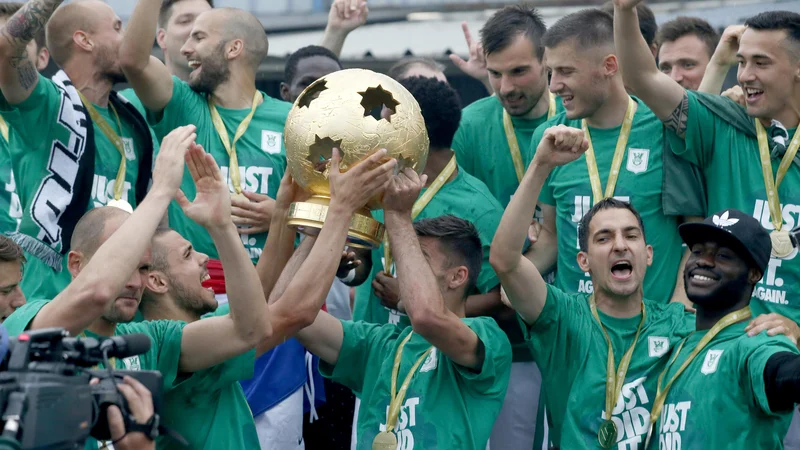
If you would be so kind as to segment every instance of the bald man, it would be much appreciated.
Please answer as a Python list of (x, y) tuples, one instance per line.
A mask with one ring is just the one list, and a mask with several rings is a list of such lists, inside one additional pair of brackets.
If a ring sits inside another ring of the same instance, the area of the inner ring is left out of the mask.
[[(87, 210), (106, 205), (112, 201), (129, 210), (143, 199), (151, 174), (153, 148), (149, 130), (142, 116), (112, 90), (113, 85), (125, 79), (116, 58), (123, 34), (121, 21), (106, 3), (92, 0), (72, 3), (59, 8), (60, 0), (31, 0), (12, 16), (0, 33), (0, 114), (13, 130), (9, 144), (13, 166), (19, 175), (15, 181), (23, 212), (19, 231), (12, 236), (30, 255), (22, 288), (29, 298), (52, 298), (62, 290), (70, 280), (66, 266), (70, 239), (77, 221)], [(30, 57), (28, 44), (45, 26), (51, 58), (63, 69), (50, 80), (40, 75)]]
[[(279, 183), (286, 166), (282, 132), (291, 104), (271, 98), (255, 88), (256, 72), (268, 49), (267, 37), (260, 22), (249, 12), (231, 8), (217, 8), (201, 13), (196, 19), (188, 40), (180, 51), (187, 57), (192, 70), (187, 83), (171, 75), (163, 63), (150, 55), (161, 0), (139, 0), (134, 10), (120, 52), (120, 62), (124, 72), (147, 111), (147, 118), (159, 138), (177, 126), (193, 123), (198, 126), (198, 141), (217, 161), (230, 185), (234, 220), (253, 261), (257, 261), (263, 248)], [(169, 224), (191, 242), (196, 249), (216, 259), (217, 253), (207, 234), (172, 205), (169, 214)], [(189, 198), (195, 193), (186, 176), (183, 187)]]

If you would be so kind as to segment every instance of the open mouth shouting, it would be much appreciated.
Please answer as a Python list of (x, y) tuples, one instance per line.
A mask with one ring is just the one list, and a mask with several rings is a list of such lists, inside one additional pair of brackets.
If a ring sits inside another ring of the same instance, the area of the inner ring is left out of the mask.
[(631, 278), (633, 273), (631, 261), (623, 259), (624, 260), (619, 260), (613, 263), (611, 267), (611, 274), (613, 279), (619, 281), (626, 281)]
[(201, 284), (205, 290), (210, 291), (213, 295), (214, 291), (213, 288), (209, 285), (208, 281), (212, 279), (207, 271), (201, 276)]

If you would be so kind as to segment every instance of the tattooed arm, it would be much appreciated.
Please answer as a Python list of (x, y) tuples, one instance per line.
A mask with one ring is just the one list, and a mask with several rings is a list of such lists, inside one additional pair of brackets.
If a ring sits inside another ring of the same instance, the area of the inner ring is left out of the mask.
[(640, 32), (638, 17), (635, 8), (642, 0), (614, 0), (615, 5), (614, 14), (614, 29), (616, 53), (626, 87), (630, 89), (663, 121), (668, 121), (685, 94), (685, 90), (677, 83), (668, 76), (659, 71), (652, 56), (651, 51)]
[(28, 53), (28, 45), (42, 29), (62, 0), (30, 0), (16, 13), (9, 19), (5, 27), (0, 30), (0, 89), (7, 101), (11, 104), (17, 104), (26, 100), (38, 82), (38, 72)]

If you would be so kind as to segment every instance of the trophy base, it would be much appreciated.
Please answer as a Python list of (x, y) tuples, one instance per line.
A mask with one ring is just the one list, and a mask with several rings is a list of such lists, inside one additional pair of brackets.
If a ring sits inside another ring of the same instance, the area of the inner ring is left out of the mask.
[[(313, 196), (306, 202), (296, 202), (291, 204), (288, 213), (288, 225), (295, 228), (300, 232), (307, 235), (314, 236), (318, 234), (324, 223), (329, 207), (330, 198), (321, 196)], [(383, 239), (384, 231), (384, 225), (372, 218), (369, 209), (365, 207), (355, 213), (350, 221), (348, 233), (347, 244), (353, 247), (370, 249), (379, 247)]]

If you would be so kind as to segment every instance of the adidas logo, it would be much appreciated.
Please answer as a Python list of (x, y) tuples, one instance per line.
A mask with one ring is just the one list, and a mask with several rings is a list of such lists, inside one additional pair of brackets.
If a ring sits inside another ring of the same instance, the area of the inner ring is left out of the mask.
[(719, 216), (715, 215), (713, 216), (712, 220), (715, 225), (719, 227), (726, 227), (734, 225), (738, 223), (740, 219), (730, 218), (729, 219), (729, 215), (728, 211), (726, 211)]

